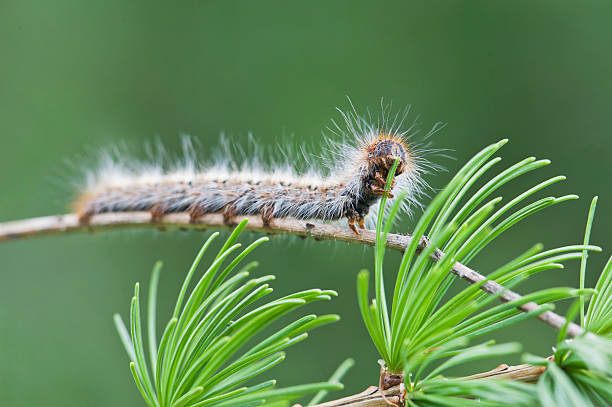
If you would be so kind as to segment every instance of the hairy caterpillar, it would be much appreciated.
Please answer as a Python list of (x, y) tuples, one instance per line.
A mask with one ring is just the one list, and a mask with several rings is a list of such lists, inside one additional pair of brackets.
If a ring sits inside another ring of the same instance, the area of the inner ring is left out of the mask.
[[(150, 211), (154, 220), (173, 212), (189, 212), (193, 221), (207, 213), (222, 213), (228, 222), (236, 215), (260, 215), (265, 225), (275, 218), (317, 219), (326, 221), (346, 218), (351, 229), (358, 234), (357, 226), (365, 228), (364, 220), (368, 214), (376, 211), (379, 199), (384, 192), (387, 175), (395, 160), (399, 161), (389, 198), (393, 199), (393, 193), (408, 192), (402, 209), (407, 210), (415, 204), (426, 186), (422, 174), (435, 167), (422, 156), (427, 149), (408, 142), (412, 128), (400, 130), (408, 110), (391, 118), (383, 107), (383, 117), (375, 124), (356, 113), (354, 108), (349, 113), (341, 113), (346, 125), (342, 127), (333, 122), (332, 137), (328, 139), (329, 151), (322, 161), (328, 170), (317, 169), (310, 165), (306, 171), (297, 171), (293, 165), (272, 165), (266, 168), (261, 159), (251, 157), (241, 164), (235, 164), (229, 156), (228, 148), (212, 165), (204, 166), (196, 164), (192, 147), (187, 147), (183, 164), (165, 170), (159, 165), (108, 161), (102, 169), (90, 175), (88, 185), (74, 204), (80, 219), (84, 224), (92, 215), (109, 212)], [(437, 125), (424, 137), (427, 138), (437, 130)]]

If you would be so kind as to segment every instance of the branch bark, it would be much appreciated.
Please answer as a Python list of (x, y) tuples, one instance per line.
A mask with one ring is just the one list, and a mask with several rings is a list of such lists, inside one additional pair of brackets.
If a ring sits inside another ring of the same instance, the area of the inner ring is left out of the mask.
[[(36, 236), (88, 231), (93, 232), (100, 230), (134, 228), (178, 229), (185, 230), (190, 229), (201, 230), (213, 228), (224, 228), (228, 229), (234, 227), (225, 222), (222, 214), (207, 214), (200, 217), (195, 223), (191, 223), (189, 213), (173, 213), (162, 216), (159, 220), (154, 221), (150, 212), (125, 212), (123, 213), (105, 213), (92, 216), (87, 224), (81, 224), (76, 214), (50, 216), (0, 223), (0, 242)], [(370, 245), (374, 246), (376, 235), (374, 230), (363, 230), (357, 235), (350, 229), (343, 226), (286, 218), (272, 219), (269, 225), (264, 225), (260, 216), (233, 217), (235, 223), (248, 218), (247, 230), (270, 234), (290, 234), (306, 238), (310, 237), (316, 240), (331, 240)], [(493, 281), (488, 281), (481, 285), (480, 289), (492, 295), (498, 295), (501, 301), (508, 302), (522, 299), (521, 295)], [(484, 281), (487, 277), (458, 262), (453, 265), (452, 272), (460, 278), (474, 284)], [(402, 251), (413, 241), (411, 235), (388, 234), (386, 247)], [(551, 311), (546, 311), (538, 315), (538, 319), (559, 330), (567, 323), (565, 318)], [(568, 336), (577, 337), (585, 332), (581, 327), (570, 322), (567, 329)], [(541, 307), (534, 302), (529, 302), (517, 307), (524, 312), (537, 311)], [(437, 248), (432, 257), (436, 262), (445, 255)], [(423, 238), (418, 246), (421, 251), (428, 243), (428, 238)]]
[[(545, 371), (545, 367), (541, 366), (535, 366), (524, 364), (513, 366), (503, 364), (487, 372), (464, 377), (463, 380), (486, 379), (500, 379), (513, 380), (531, 383), (537, 382), (541, 374)], [(364, 391), (355, 395), (319, 404), (312, 407), (391, 407), (383, 398), (377, 386), (371, 386)], [(400, 386), (395, 386), (384, 391), (385, 397), (391, 402), (400, 405)], [(293, 407), (301, 407), (299, 404)]]

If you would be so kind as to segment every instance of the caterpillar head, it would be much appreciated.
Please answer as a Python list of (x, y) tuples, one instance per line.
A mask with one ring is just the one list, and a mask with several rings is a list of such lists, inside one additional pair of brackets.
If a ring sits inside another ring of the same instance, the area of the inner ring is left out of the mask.
[(400, 139), (383, 135), (367, 147), (367, 161), (372, 172), (378, 172), (385, 178), (397, 159), (399, 161), (395, 175), (400, 175), (409, 169), (410, 165), (410, 155), (408, 146)]

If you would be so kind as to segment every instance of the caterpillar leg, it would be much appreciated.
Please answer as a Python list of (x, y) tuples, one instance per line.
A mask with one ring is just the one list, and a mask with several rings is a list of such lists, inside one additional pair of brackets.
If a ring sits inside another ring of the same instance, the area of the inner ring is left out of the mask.
[(260, 212), (263, 224), (266, 228), (270, 226), (270, 221), (271, 221), (273, 217), (274, 207), (273, 205), (267, 205), (262, 208)]
[(363, 216), (355, 210), (355, 208), (351, 206), (350, 206), (345, 209), (345, 215), (347, 219), (349, 228), (357, 235), (359, 235), (359, 232), (356, 226), (356, 222), (357, 222), (361, 228), (361, 226), (363, 222)]
[(366, 229), (364, 223), (365, 217), (361, 216), (357, 218), (359, 228), (364, 229)]
[(224, 223), (227, 225), (233, 226), (237, 225), (231, 219), (235, 214), (236, 208), (233, 204), (232, 202), (224, 207), (223, 212)]
[[(383, 188), (385, 188), (387, 182), (380, 172), (376, 172), (374, 176), (376, 181), (378, 181), (378, 185), (382, 187)], [(391, 186), (391, 190), (395, 185), (396, 179), (394, 178), (392, 181)]]
[(355, 234), (359, 235), (359, 232), (356, 226), (355, 225), (356, 218), (354, 217), (348, 217), (348, 225), (349, 227)]
[(197, 223), (198, 218), (204, 214), (205, 212), (204, 208), (200, 205), (196, 205), (189, 209), (190, 219), (190, 223)]
[(149, 209), (149, 213), (150, 212), (152, 217), (151, 221), (154, 222), (158, 222), (161, 218), (166, 212), (165, 206), (159, 203), (154, 205)]
[(379, 195), (382, 195), (387, 194), (387, 197), (391, 199), (395, 196), (390, 192), (388, 192), (388, 194), (384, 188), (385, 187), (373, 186), (371, 188), (372, 193)]
[(78, 213), (78, 220), (79, 224), (84, 226), (89, 224), (90, 220), (93, 215), (93, 213), (89, 211), (85, 211), (85, 212)]
[(394, 196), (390, 191), (395, 187), (395, 178), (391, 183), (390, 190), (388, 193), (385, 190), (387, 184), (385, 180), (380, 172), (376, 172), (374, 175), (375, 181), (370, 184), (370, 188), (371, 192), (378, 195), (382, 195), (386, 193), (389, 199), (393, 198)]

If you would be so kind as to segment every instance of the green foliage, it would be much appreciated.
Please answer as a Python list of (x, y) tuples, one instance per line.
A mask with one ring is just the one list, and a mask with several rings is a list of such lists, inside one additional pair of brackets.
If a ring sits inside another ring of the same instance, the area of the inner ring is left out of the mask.
[[(405, 404), (411, 406), (498, 406), (502, 405), (525, 406), (549, 405), (568, 406), (605, 406), (612, 398), (612, 340), (590, 334), (573, 340), (565, 340), (568, 324), (580, 312), (585, 330), (609, 337), (612, 328), (612, 258), (606, 265), (594, 290), (585, 289), (584, 285), (588, 252), (601, 250), (589, 244), (596, 203), (594, 198), (589, 214), (583, 245), (567, 246), (545, 251), (538, 245), (490, 273), (484, 281), (467, 287), (448, 299), (444, 296), (455, 278), (451, 273), (456, 262), (466, 264), (503, 232), (528, 216), (574, 196), (542, 198), (508, 214), (510, 209), (535, 193), (564, 178), (555, 177), (538, 184), (511, 200), (496, 211), (494, 207), (502, 198), (488, 198), (499, 187), (522, 174), (548, 164), (545, 160), (526, 159), (510, 167), (487, 182), (460, 205), (469, 190), (500, 158), (489, 158), (503, 145), (504, 141), (484, 149), (465, 165), (444, 190), (438, 194), (423, 214), (413, 232), (411, 244), (405, 251), (397, 276), (389, 314), (383, 282), (383, 262), (386, 238), (398, 204), (391, 209), (387, 223), (383, 224), (381, 211), (378, 219), (375, 258), (375, 300), (368, 304), (368, 272), (363, 270), (358, 276), (358, 295), (362, 317), (373, 341), (390, 372), (405, 375)], [(566, 324), (561, 330), (553, 358), (546, 359), (526, 356), (530, 362), (546, 366), (545, 372), (537, 385), (487, 379), (469, 380), (442, 376), (447, 369), (482, 358), (501, 356), (520, 351), (519, 344), (496, 345), (489, 343), (467, 347), (468, 339), (511, 325), (553, 308), (549, 302), (579, 296), (568, 314)], [(562, 268), (562, 262), (581, 258), (580, 289), (550, 288), (525, 295), (520, 301), (491, 305), (498, 295), (488, 296), (479, 289), (486, 281), (496, 281), (509, 289), (540, 271)], [(521, 313), (515, 307), (529, 301), (543, 304), (537, 312)], [(584, 311), (584, 297), (594, 293), (588, 309)], [(426, 234), (428, 245), (423, 249), (419, 244)]]
[[(593, 198), (589, 211), (583, 244), (587, 245), (589, 244), (592, 226), (598, 197), (597, 196)], [(584, 250), (581, 262), (580, 273), (580, 288), (584, 290), (586, 273), (586, 268), (588, 256), (588, 251)], [(580, 321), (581, 327), (585, 325), (584, 297), (582, 295), (580, 298)]]
[[(458, 407), (469, 406), (501, 406), (505, 405), (524, 406), (533, 406), (537, 399), (535, 390), (529, 385), (517, 382), (486, 379), (467, 380), (463, 378), (457, 378), (442, 376), (446, 371), (453, 367), (477, 360), (510, 355), (521, 351), (521, 346), (516, 343), (511, 343), (495, 345), (493, 341), (466, 348), (467, 339), (463, 337), (451, 341), (431, 351), (405, 361), (405, 368), (407, 372), (412, 372), (406, 377), (407, 381), (406, 406), (454, 406)], [(423, 374), (434, 362), (438, 365), (428, 373)], [(420, 378), (415, 382), (414, 377)]]
[(585, 319), (585, 323), (584, 327), (589, 331), (612, 339), (612, 257), (610, 257), (601, 274), (595, 287), (596, 292), (593, 296), (590, 302)]
[[(612, 340), (589, 333), (580, 337), (570, 340), (561, 340), (557, 343), (553, 356), (548, 358), (543, 358), (527, 354), (524, 358), (528, 363), (547, 367), (536, 385), (538, 395), (541, 405), (546, 406), (552, 405), (564, 407), (577, 406), (593, 406), (602, 407), (609, 406), (612, 399)], [(577, 313), (577, 307), (573, 307), (573, 314)]]
[[(571, 199), (576, 196), (550, 197), (524, 203), (530, 196), (565, 178), (555, 177), (535, 185), (497, 209), (502, 197), (491, 197), (502, 185), (526, 173), (548, 164), (547, 160), (525, 159), (492, 177), (472, 194), (471, 189), (501, 158), (490, 158), (505, 144), (505, 139), (484, 149), (471, 159), (433, 200), (419, 220), (400, 263), (390, 304), (387, 300), (383, 272), (386, 239), (402, 201), (395, 201), (384, 221), (387, 197), (383, 196), (377, 221), (375, 250), (374, 299), (369, 302), (369, 273), (364, 270), (358, 274), (357, 291), (360, 311), (370, 337), (385, 363), (384, 373), (404, 375), (404, 403), (408, 406), (605, 406), (612, 397), (612, 257), (607, 263), (593, 291), (584, 287), (588, 252), (602, 250), (589, 244), (597, 198), (591, 204), (583, 244), (566, 246), (545, 251), (539, 244), (490, 272), (484, 280), (466, 287), (453, 296), (447, 294), (460, 269), (456, 262), (467, 264), (495, 239), (517, 223), (549, 206)], [(300, 292), (257, 306), (257, 302), (273, 290), (267, 284), (274, 276), (246, 280), (255, 263), (249, 263), (236, 273), (232, 273), (248, 254), (267, 238), (257, 240), (230, 260), (230, 256), (241, 246), (236, 242), (247, 221), (236, 228), (187, 296), (190, 283), (202, 258), (218, 233), (210, 237), (196, 258), (180, 291), (174, 311), (158, 344), (156, 332), (156, 296), (161, 265), (156, 263), (150, 282), (147, 322), (148, 363), (145, 354), (140, 312), (138, 283), (131, 303), (129, 331), (116, 315), (117, 328), (131, 361), (130, 367), (138, 388), (149, 406), (288, 406), (290, 401), (309, 393), (317, 392), (308, 405), (315, 405), (325, 398), (329, 391), (343, 388), (339, 381), (354, 362), (350, 359), (342, 364), (327, 382), (276, 389), (274, 380), (256, 382), (258, 376), (285, 359), (282, 350), (306, 338), (308, 330), (339, 319), (336, 315), (301, 317), (263, 339), (258, 338), (263, 329), (283, 315), (313, 301), (332, 298), (336, 292), (315, 289)], [(481, 359), (504, 357), (522, 351), (519, 343), (496, 344), (492, 341), (475, 345), (467, 345), (473, 338), (520, 322), (554, 308), (552, 302), (577, 296), (566, 317), (567, 323), (560, 331), (553, 356), (546, 358), (525, 354), (528, 363), (547, 367), (536, 385), (509, 380), (471, 379), (447, 376), (450, 369)], [(510, 289), (538, 272), (563, 268), (563, 262), (579, 259), (581, 263), (579, 280), (580, 288), (554, 287), (530, 293), (515, 301), (496, 304), (501, 293), (489, 296), (480, 288), (492, 280)], [(568, 324), (578, 316), (587, 333), (579, 338), (566, 339)], [(516, 307), (532, 301), (542, 305), (535, 312), (523, 313)], [(396, 162), (388, 175), (387, 186), (391, 185), (397, 166)], [(250, 348), (241, 351), (248, 341)]]
[[(274, 379), (251, 384), (261, 374), (284, 360), (284, 349), (305, 339), (309, 330), (339, 319), (337, 315), (307, 315), (296, 320), (263, 339), (259, 338), (266, 327), (287, 313), (314, 301), (328, 300), (337, 295), (334, 291), (314, 289), (299, 292), (259, 305), (260, 300), (272, 292), (268, 284), (275, 277), (267, 276), (246, 280), (256, 263), (248, 263), (238, 272), (232, 275), (233, 271), (250, 252), (268, 238), (259, 238), (229, 261), (230, 256), (242, 246), (235, 242), (246, 225), (246, 220), (236, 228), (187, 296), (189, 286), (203, 257), (218, 233), (214, 233), (204, 244), (187, 275), (179, 294), (173, 314), (168, 322), (158, 345), (156, 341), (156, 299), (161, 263), (157, 263), (151, 277), (148, 302), (148, 330), (149, 364), (145, 354), (141, 321), (139, 283), (135, 287), (135, 293), (131, 302), (129, 331), (119, 316), (115, 314), (115, 323), (130, 360), (130, 368), (137, 386), (148, 406), (169, 407), (211, 406), (220, 407), (265, 405), (286, 406), (289, 401), (308, 393), (342, 389), (339, 379), (350, 366), (350, 361), (343, 364), (339, 372), (326, 382), (276, 389)], [(246, 351), (241, 349), (248, 343), (249, 347)], [(317, 397), (321, 398), (327, 393), (320, 393)]]
[(427, 391), (411, 393), (410, 397), (406, 399), (406, 406), (417, 407), (469, 407), (473, 406), (484, 407), (499, 407), (503, 406), (524, 407), (533, 407), (538, 406), (537, 395), (533, 386), (519, 382), (481, 379), (471, 380), (438, 378), (428, 382)]
[[(535, 365), (547, 367), (536, 386), (541, 405), (572, 406), (609, 406), (612, 397), (612, 257), (606, 265), (597, 282), (595, 292), (591, 298), (586, 314), (584, 310), (584, 301), (583, 297), (571, 307), (566, 316), (568, 321), (573, 320), (580, 309), (581, 326), (588, 332), (576, 339), (565, 339), (567, 324), (560, 332), (553, 356), (545, 359), (531, 355), (525, 355), (525, 360)], [(597, 196), (592, 200), (587, 221), (584, 242), (588, 244), (592, 227), (597, 200)], [(587, 253), (584, 253), (581, 265), (580, 284), (583, 288), (586, 274)]]
[[(587, 331), (612, 339), (612, 258), (611, 256), (600, 275), (595, 287), (595, 292), (589, 303), (586, 315), (584, 313), (584, 306), (581, 302), (581, 324)], [(592, 201), (588, 217), (585, 235), (585, 242), (588, 242), (594, 218), (594, 214), (597, 201), (597, 196)], [(585, 253), (582, 261), (580, 281), (581, 286), (583, 286), (586, 273), (586, 266), (587, 254)]]
[[(460, 203), (475, 183), (500, 159), (490, 157), (507, 142), (503, 140), (482, 150), (463, 167), (444, 190), (439, 193), (425, 211), (414, 229), (410, 246), (406, 249), (397, 274), (390, 313), (386, 301), (382, 275), (386, 238), (400, 202), (396, 202), (384, 226), (382, 218), (384, 211), (380, 211), (377, 226), (377, 242), (375, 252), (375, 301), (368, 302), (368, 272), (363, 270), (358, 277), (358, 296), (362, 317), (373, 341), (388, 369), (394, 373), (412, 373), (412, 382), (418, 382), (422, 377), (403, 365), (418, 366), (424, 358), (431, 359), (431, 351), (459, 338), (472, 338), (516, 323), (553, 308), (550, 304), (543, 305), (537, 312), (525, 314), (515, 308), (529, 301), (546, 303), (578, 295), (586, 291), (560, 287), (541, 290), (524, 296), (521, 300), (495, 305), (484, 311), (498, 297), (485, 294), (479, 288), (488, 281), (493, 280), (507, 287), (512, 287), (537, 272), (561, 268), (564, 261), (583, 258), (583, 250), (600, 250), (597, 246), (573, 245), (543, 252), (540, 245), (535, 246), (520, 256), (490, 273), (484, 281), (466, 288), (446, 301), (442, 301), (455, 277), (450, 273), (456, 262), (468, 263), (490, 243), (508, 229), (527, 217), (549, 206), (574, 198), (573, 195), (543, 198), (510, 213), (511, 209), (533, 195), (565, 177), (554, 177), (531, 187), (496, 211), (494, 206), (502, 200), (499, 196), (483, 204), (499, 187), (523, 174), (548, 164), (548, 160), (529, 158), (511, 166), (485, 183), (459, 208)], [(427, 233), (430, 243), (420, 252), (419, 244)], [(435, 248), (443, 248), (445, 254), (436, 262), (431, 256), (441, 256)], [(393, 175), (391, 171), (387, 185)]]

